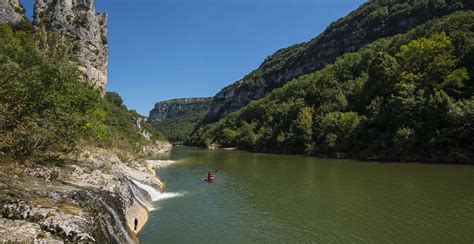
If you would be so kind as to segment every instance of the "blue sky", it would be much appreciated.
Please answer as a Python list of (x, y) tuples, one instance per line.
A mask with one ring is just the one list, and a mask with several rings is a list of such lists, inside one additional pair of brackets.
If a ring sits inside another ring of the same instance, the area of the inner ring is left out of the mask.
[[(157, 101), (175, 98), (213, 96), (224, 87), (240, 79), (251, 71), (257, 68), (264, 59), (279, 49), (298, 43), (310, 40), (324, 30), (330, 23), (347, 14), (366, 1), (360, 0), (111, 0), (96, 0), (97, 9), (109, 13), (108, 27), (110, 48), (108, 85), (106, 90), (119, 92), (128, 107), (146, 116)], [(21, 0), (31, 17), (33, 0)]]

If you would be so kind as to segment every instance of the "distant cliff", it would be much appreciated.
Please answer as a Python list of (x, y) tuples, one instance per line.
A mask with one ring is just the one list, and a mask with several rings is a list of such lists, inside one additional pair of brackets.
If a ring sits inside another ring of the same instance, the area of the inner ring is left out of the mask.
[(205, 119), (204, 124), (212, 123), (243, 107), (253, 100), (260, 99), (274, 89), (282, 86), (291, 80), (303, 75), (321, 69), (328, 64), (334, 62), (337, 57), (347, 52), (353, 52), (370, 43), (380, 38), (407, 32), (408, 30), (429, 20), (438, 17), (460, 10), (474, 9), (474, 0), (449, 0), (441, 1), (429, 0), (425, 1), (405, 0), (392, 1), (382, 0), (371, 0), (366, 3), (345, 17), (333, 23), (323, 32), (311, 41), (279, 50), (264, 61), (259, 68), (238, 81), (222, 89), (214, 98), (208, 114)]
[(24, 10), (22, 6), (20, 5), (19, 0), (0, 0), (0, 24), (2, 24), (12, 22), (16, 22), (21, 20), (25, 18), (24, 15)]
[(158, 102), (150, 113), (149, 116), (149, 122), (154, 124), (156, 128), (164, 134), (169, 141), (175, 144), (180, 144), (187, 140), (196, 124), (202, 120), (208, 111), (212, 98), (183, 98), (181, 99), (176, 99)]
[(211, 98), (181, 98), (179, 99), (175, 99), (163, 101), (157, 103), (152, 111), (150, 111), (149, 118), (149, 122), (154, 123), (163, 121), (165, 119), (169, 119), (179, 117), (185, 115), (191, 111), (198, 111), (207, 110), (210, 104)]
[(77, 56), (79, 63), (79, 69), (83, 75), (83, 79), (88, 82), (101, 89), (105, 89), (107, 81), (108, 50), (107, 27), (106, 28), (107, 16), (105, 13), (96, 13), (94, 0), (37, 0), (35, 4), (34, 15), (34, 21), (36, 26), (57, 31), (75, 41), (73, 51)]

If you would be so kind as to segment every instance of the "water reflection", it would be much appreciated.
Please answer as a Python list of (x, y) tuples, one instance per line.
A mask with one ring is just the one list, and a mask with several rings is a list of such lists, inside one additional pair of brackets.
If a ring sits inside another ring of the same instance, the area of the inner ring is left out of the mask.
[[(162, 201), (160, 210), (152, 213), (150, 220), (140, 238), (143, 243), (170, 242), (184, 243), (219, 242), (231, 243), (254, 242), (411, 242), (462, 242), (471, 243), (474, 239), (474, 189), (472, 185), (474, 178), (474, 167), (445, 165), (382, 163), (370, 163), (341, 160), (320, 159), (300, 156), (271, 155), (219, 150), (214, 151), (178, 148), (171, 155), (172, 159), (184, 162), (160, 171), (159, 175), (168, 182), (170, 192), (189, 192), (184, 197)], [(218, 170), (217, 185), (210, 186), (201, 181), (208, 169)]]

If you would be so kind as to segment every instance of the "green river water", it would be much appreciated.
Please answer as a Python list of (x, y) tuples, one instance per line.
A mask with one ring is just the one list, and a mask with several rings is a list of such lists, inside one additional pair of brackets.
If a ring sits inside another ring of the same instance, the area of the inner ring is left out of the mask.
[[(474, 167), (461, 165), (386, 163), (364, 162), (345, 160), (319, 159), (311, 157), (259, 154), (236, 151), (195, 149), (182, 147), (173, 150), (169, 158), (181, 162), (159, 171), (158, 176), (167, 183), (166, 191), (175, 196), (155, 203), (157, 210), (150, 212), (149, 221), (139, 236), (141, 243), (305, 243), (311, 242), (329, 243), (474, 243)], [(210, 185), (202, 180), (208, 169), (218, 170), (216, 185)]]

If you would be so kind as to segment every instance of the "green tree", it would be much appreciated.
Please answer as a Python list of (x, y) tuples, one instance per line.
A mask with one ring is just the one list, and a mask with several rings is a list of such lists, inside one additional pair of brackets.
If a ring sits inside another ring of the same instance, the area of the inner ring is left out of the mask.
[(314, 111), (312, 107), (304, 106), (300, 111), (295, 122), (295, 130), (299, 139), (301, 140), (307, 153), (312, 153), (313, 151), (312, 142), (313, 138), (313, 115)]
[(402, 74), (403, 80), (416, 83), (418, 87), (425, 87), (429, 89), (444, 89), (448, 88), (459, 89), (464, 87), (464, 82), (469, 79), (466, 68), (457, 68), (460, 59), (454, 55), (454, 46), (450, 37), (443, 32), (434, 34), (428, 38), (422, 38), (412, 41), (407, 44), (400, 47), (400, 51), (396, 55), (404, 70)]
[(408, 127), (401, 127), (396, 131), (393, 141), (394, 139), (394, 143), (397, 147), (397, 151), (398, 150), (401, 152), (406, 149), (411, 149), (415, 141), (415, 134), (414, 130)]
[(249, 149), (251, 150), (255, 148), (255, 146), (257, 139), (258, 139), (256, 134), (254, 131), (254, 124), (250, 124), (246, 122), (244, 122), (241, 127), (238, 128), (238, 133), (239, 135), (237, 139), (237, 145), (241, 148), (245, 149)]
[(114, 104), (119, 107), (123, 105), (123, 100), (119, 94), (115, 92), (106, 92), (105, 97), (105, 99), (113, 104)]
[(370, 63), (368, 70), (369, 77), (366, 83), (364, 88), (366, 95), (365, 101), (369, 101), (377, 95), (385, 95), (389, 94), (392, 90), (393, 85), (398, 81), (399, 77), (400, 68), (398, 63), (396, 59), (388, 54), (384, 52), (378, 52), (374, 59)]
[(364, 118), (355, 112), (333, 112), (325, 115), (319, 126), (318, 136), (319, 140), (319, 144), (322, 149), (328, 152), (349, 151), (351, 147), (356, 143), (352, 140), (355, 136), (358, 128), (363, 119)]
[(224, 128), (223, 130), (223, 134), (224, 138), (222, 140), (222, 144), (229, 146), (235, 145), (234, 144), (236, 139), (238, 135), (236, 131), (229, 128)]

